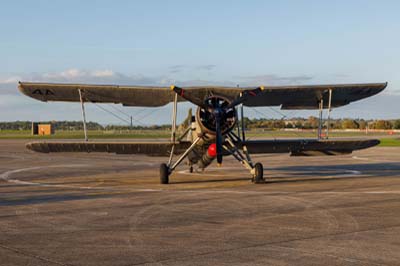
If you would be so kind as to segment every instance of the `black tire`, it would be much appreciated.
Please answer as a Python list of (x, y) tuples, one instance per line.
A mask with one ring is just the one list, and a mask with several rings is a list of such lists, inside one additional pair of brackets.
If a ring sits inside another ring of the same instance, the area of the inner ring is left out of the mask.
[(254, 179), (254, 183), (264, 183), (263, 172), (263, 165), (260, 163), (256, 163), (254, 167), (255, 169)]
[(160, 183), (163, 184), (168, 184), (169, 182), (169, 170), (168, 166), (164, 163), (160, 165)]
[(193, 173), (193, 166), (190, 166), (189, 171), (191, 173)]

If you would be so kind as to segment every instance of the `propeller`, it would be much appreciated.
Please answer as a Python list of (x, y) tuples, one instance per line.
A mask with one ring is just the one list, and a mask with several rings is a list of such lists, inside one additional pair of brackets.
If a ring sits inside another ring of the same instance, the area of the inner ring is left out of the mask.
[(217, 162), (220, 165), (222, 162), (223, 155), (222, 154), (223, 150), (222, 146), (223, 138), (221, 128), (221, 122), (223, 118), (224, 120), (224, 115), (226, 111), (246, 101), (250, 97), (256, 96), (260, 94), (264, 89), (263, 85), (255, 89), (242, 91), (239, 96), (232, 101), (229, 105), (222, 107), (220, 101), (215, 98), (213, 99), (211, 109), (209, 105), (209, 107), (213, 113), (215, 118), (216, 140)]
[(222, 157), (223, 159), (222, 152), (222, 138), (221, 125), (221, 121), (223, 117), (223, 111), (218, 100), (216, 100), (214, 106), (213, 112), (214, 112), (216, 128), (216, 145), (217, 159), (217, 163), (220, 165), (222, 162)]

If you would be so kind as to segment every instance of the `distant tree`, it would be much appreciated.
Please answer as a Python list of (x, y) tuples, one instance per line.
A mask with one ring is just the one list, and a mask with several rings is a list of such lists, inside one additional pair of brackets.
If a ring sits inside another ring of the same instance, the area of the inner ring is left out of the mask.
[(400, 119), (396, 120), (395, 120), (393, 124), (393, 129), (400, 129)]
[(356, 121), (349, 119), (344, 119), (342, 122), (342, 128), (345, 129), (357, 129), (358, 127), (358, 123), (357, 125)]
[(367, 125), (367, 122), (364, 120), (362, 119), (358, 121), (359, 129), (366, 129)]
[(318, 118), (314, 117), (315, 116), (310, 116), (307, 121), (309, 129), (310, 128), (318, 128), (319, 123)]
[(392, 127), (392, 123), (391, 125), (390, 121), (384, 120), (378, 120), (373, 123), (373, 128), (376, 129), (391, 129)]
[(278, 129), (285, 128), (285, 124), (283, 120), (275, 120), (277, 121), (273, 121), (273, 128)]
[(288, 122), (285, 126), (285, 128), (294, 128), (294, 125), (290, 122)]
[(295, 124), (295, 128), (302, 129), (303, 127), (303, 125), (301, 121), (296, 121)]

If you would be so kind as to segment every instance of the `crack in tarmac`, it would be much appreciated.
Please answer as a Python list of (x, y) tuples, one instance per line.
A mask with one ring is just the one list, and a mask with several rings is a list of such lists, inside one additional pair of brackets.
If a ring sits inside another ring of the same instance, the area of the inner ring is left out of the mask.
[(2, 248), (9, 251), (32, 258), (42, 261), (52, 263), (57, 265), (66, 266), (74, 266), (71, 264), (66, 264), (41, 256), (33, 254), (14, 248), (6, 246), (0, 244), (0, 248)]

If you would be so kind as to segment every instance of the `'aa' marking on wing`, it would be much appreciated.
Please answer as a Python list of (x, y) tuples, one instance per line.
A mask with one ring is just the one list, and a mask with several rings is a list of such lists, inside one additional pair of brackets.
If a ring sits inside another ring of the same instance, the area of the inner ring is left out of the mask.
[(54, 95), (54, 91), (53, 93), (52, 91), (47, 89), (43, 92), (39, 89), (37, 89), (33, 91), (32, 94), (35, 95), (35, 94), (42, 95)]

